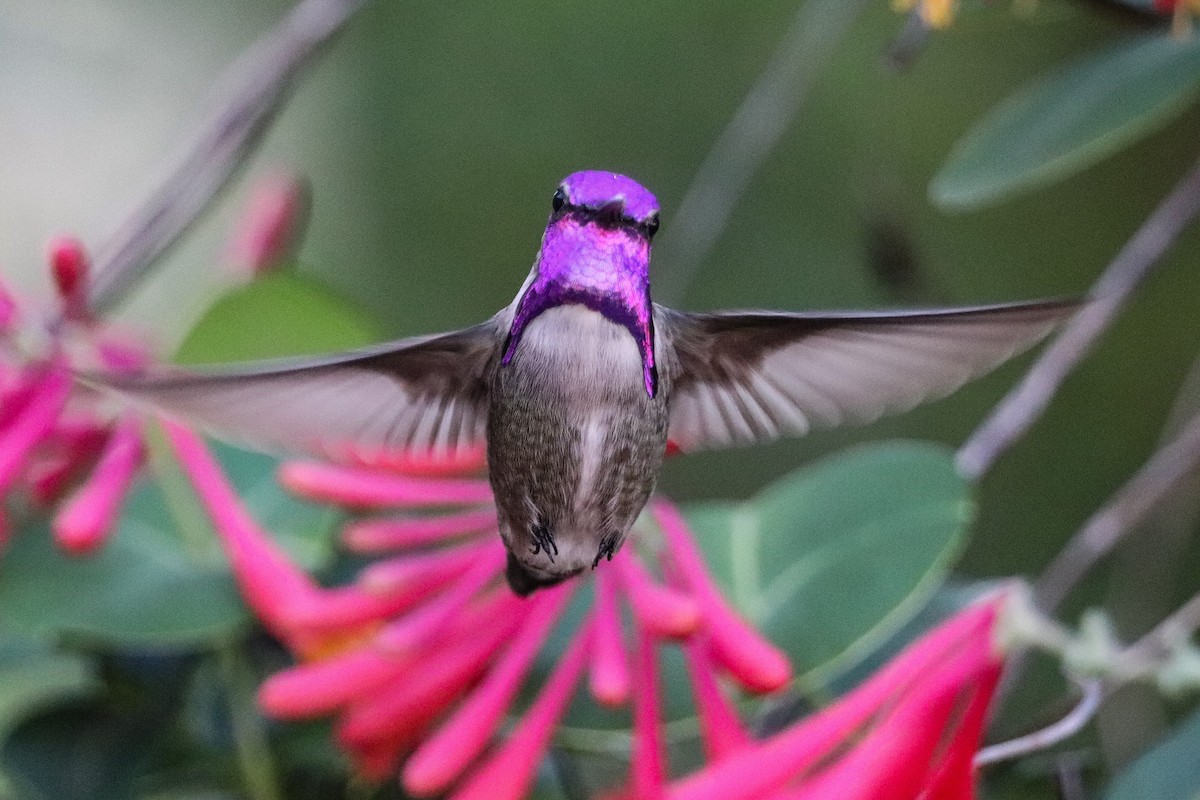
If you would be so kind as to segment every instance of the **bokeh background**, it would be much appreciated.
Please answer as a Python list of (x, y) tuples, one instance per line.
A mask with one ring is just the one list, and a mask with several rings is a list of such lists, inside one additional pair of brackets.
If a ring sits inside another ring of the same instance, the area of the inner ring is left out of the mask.
[[(956, 214), (930, 202), (927, 185), (958, 139), (984, 112), (1035, 76), (1147, 26), (1150, 17), (1100, 3), (1043, 0), (1035, 4), (968, 4), (951, 28), (933, 36), (908, 70), (888, 70), (883, 56), (905, 20), (879, 0), (849, 29), (703, 263), (683, 265), (674, 214), (700, 163), (762, 70), (799, 9), (798, 2), (615, 2), (602, 3), (369, 3), (311, 69), (242, 178), (119, 315), (170, 349), (231, 279), (221, 265), (223, 244), (253, 176), (284, 168), (310, 180), (314, 207), (297, 268), (362, 308), (373, 335), (383, 338), (453, 328), (481, 319), (509, 301), (528, 272), (557, 182), (570, 171), (597, 167), (631, 174), (656, 192), (665, 211), (651, 279), (671, 292), (656, 299), (693, 310), (720, 308), (844, 308), (974, 303), (1082, 293), (1193, 160), (1200, 135), (1200, 108), (1192, 108), (1153, 134), (1079, 175), (981, 210)], [(49, 4), (0, 1), (0, 270), (26, 291), (47, 293), (43, 252), (47, 238), (64, 231), (95, 242), (138, 200), (192, 124), (210, 85), (226, 64), (290, 6), (276, 0), (61, 0)], [(999, 463), (982, 484), (979, 517), (960, 571), (967, 575), (1035, 574), (1089, 515), (1156, 448), (1177, 402), (1197, 350), (1200, 230), (1188, 232), (1030, 434)], [(863, 428), (822, 433), (757, 449), (699, 455), (670, 462), (660, 485), (677, 498), (741, 498), (791, 468), (854, 442), (903, 436), (959, 444), (1028, 364), (1028, 356), (942, 402)], [(1186, 598), (1200, 555), (1190, 543), (1155, 564), (1153, 591), (1135, 592), (1131, 630)], [(1117, 573), (1080, 595), (1081, 605), (1146, 583), (1125, 574)]]

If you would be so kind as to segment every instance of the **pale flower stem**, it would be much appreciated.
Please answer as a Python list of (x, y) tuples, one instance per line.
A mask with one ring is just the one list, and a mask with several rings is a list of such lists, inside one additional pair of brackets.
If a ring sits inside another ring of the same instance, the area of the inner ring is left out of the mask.
[(1051, 725), (1030, 734), (983, 748), (976, 755), (974, 761), (976, 768), (1024, 756), (1047, 749), (1077, 734), (1091, 721), (1099, 707), (1103, 696), (1102, 683), (1097, 680), (1087, 680), (1079, 683), (1082, 694), (1080, 701), (1066, 716)]
[(1019, 385), (1005, 397), (959, 449), (956, 459), (960, 473), (975, 482), (983, 477), (1003, 452), (1022, 436), (1041, 415), (1066, 377), (1089, 352), (1096, 341), (1106, 331), (1132, 294), (1200, 210), (1200, 166), (1200, 161), (1159, 205), (1127, 242), (1093, 286), (1090, 301), (1067, 323), (1062, 332), (1046, 349)]
[(216, 654), (227, 693), (231, 727), (239, 765), (248, 795), (253, 800), (283, 800), (273, 756), (261, 719), (258, 714), (253, 683), (240, 654), (234, 644), (217, 647)]
[(774, 53), (698, 169), (664, 234), (670, 268), (660, 271), (656, 283), (656, 295), (672, 305), (682, 300), (696, 273), (723, 232), (733, 210), (755, 175), (795, 118), (820, 70), (827, 64), (845, 32), (866, 6), (865, 0), (804, 0)]
[(301, 69), (361, 5), (363, 0), (301, 0), (279, 23), (244, 52), (221, 79), (210, 103), (212, 112), (195, 126), (196, 137), (181, 149), (172, 167), (151, 194), (95, 251), (95, 269), (89, 295), (89, 309), (96, 314), (109, 310), (143, 277), (153, 263), (196, 220), (259, 144)]

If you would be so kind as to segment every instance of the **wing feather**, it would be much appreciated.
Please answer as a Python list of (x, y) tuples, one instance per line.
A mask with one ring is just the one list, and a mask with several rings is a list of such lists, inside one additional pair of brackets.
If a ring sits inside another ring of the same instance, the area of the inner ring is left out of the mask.
[(787, 435), (802, 435), (814, 428), (866, 422), (944, 396), (1037, 342), (1080, 305), (1073, 301), (1044, 301), (1031, 303), (893, 312), (821, 313), (741, 312), (690, 314), (655, 305), (655, 324), (673, 358), (669, 439), (683, 451), (752, 443)]
[(377, 452), (412, 451), (451, 456), (458, 451), (481, 446), (486, 429), (488, 375), (500, 339), (499, 324), (496, 317), (478, 326), (444, 334), (400, 340), (360, 350), (314, 358), (290, 359), (213, 369), (155, 368), (132, 376), (88, 375), (82, 379), (117, 393), (138, 404), (194, 424), (215, 435), (262, 449), (304, 452), (334, 458), (369, 457)]

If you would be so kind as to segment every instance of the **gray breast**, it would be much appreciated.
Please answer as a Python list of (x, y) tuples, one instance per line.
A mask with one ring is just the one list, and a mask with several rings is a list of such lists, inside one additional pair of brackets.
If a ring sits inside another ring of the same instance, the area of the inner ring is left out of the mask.
[(575, 573), (593, 564), (598, 556), (617, 549), (652, 491), (666, 444), (668, 386), (661, 386), (657, 397), (651, 400), (643, 389), (641, 355), (628, 331), (583, 306), (566, 306), (544, 312), (529, 325), (511, 362), (497, 370), (492, 385), (488, 423), (490, 476), (496, 496), (502, 535), (514, 558), (535, 576), (550, 581)]

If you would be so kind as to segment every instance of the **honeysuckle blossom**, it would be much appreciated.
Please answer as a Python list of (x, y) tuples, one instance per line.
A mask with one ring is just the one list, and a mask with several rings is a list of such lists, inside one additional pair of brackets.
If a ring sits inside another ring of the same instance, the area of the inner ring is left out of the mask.
[(996, 645), (996, 625), (1005, 597), (1002, 593), (967, 608), (924, 635), (857, 688), (829, 706), (765, 740), (743, 744), (696, 773), (672, 784), (664, 796), (670, 800), (822, 800), (827, 797), (842, 800), (969, 800), (974, 797), (974, 762), (1004, 660)]
[[(56, 307), (47, 309), (17, 298), (0, 284), (0, 520), (22, 507), (55, 508), (51, 525), (55, 541), (67, 552), (84, 555), (98, 548), (115, 526), (122, 503), (145, 456), (140, 420), (112, 399), (74, 379), (74, 375), (99, 370), (118, 373), (143, 368), (149, 359), (148, 348), (127, 333), (92, 316), (87, 307), (90, 264), (85, 247), (76, 239), (64, 236), (49, 243), (47, 262), (57, 298)], [(282, 174), (258, 182), (231, 240), (226, 260), (242, 273), (256, 275), (284, 260), (299, 240), (307, 203), (304, 184)]]
[[(143, 458), (139, 422), (93, 391), (74, 382), (71, 371), (101, 368), (113, 371), (130, 370), (145, 362), (145, 351), (127, 335), (96, 323), (87, 313), (85, 301), (88, 279), (88, 258), (81, 244), (72, 238), (59, 238), (50, 244), (48, 260), (59, 307), (43, 312), (31, 303), (17, 301), (4, 287), (0, 287), (0, 498), (10, 509), (21, 506), (50, 507), (65, 499), (53, 519), (52, 528), (57, 542), (70, 553), (86, 553), (96, 548), (114, 524), (122, 501)], [(42, 316), (54, 312), (58, 321), (50, 325)]]
[[(379, 780), (398, 773), (407, 792), (422, 797), (450, 792), (452, 798), (523, 798), (573, 695), (585, 684), (596, 702), (608, 706), (634, 705), (634, 749), (628, 792), (646, 798), (665, 787), (667, 768), (658, 711), (657, 648), (685, 647), (707, 748), (714, 756), (732, 752), (749, 741), (721, 684), (723, 675), (748, 692), (774, 692), (792, 679), (788, 659), (726, 603), (709, 574), (679, 512), (664, 500), (653, 503), (651, 518), (635, 528), (635, 541), (594, 572), (594, 603), (543, 686), (507, 736), (488, 748), (506, 726), (521, 686), (528, 683), (538, 654), (582, 581), (571, 581), (522, 600), (511, 593), (503, 579), (505, 563), (489, 486), (480, 476), (482, 453), (468, 455), (453, 464), (406, 457), (379, 468), (303, 461), (283, 464), (279, 478), (291, 490), (310, 499), (374, 513), (347, 524), (341, 539), (348, 550), (378, 558), (349, 585), (324, 589), (295, 567), (246, 513), (202, 441), (186, 427), (168, 423), (168, 439), (214, 522), (246, 599), (267, 628), (295, 653), (300, 663), (267, 679), (259, 694), (265, 713), (282, 721), (335, 715), (337, 737), (363, 775)], [(629, 608), (634, 634), (626, 630), (621, 607)]]
[[(266, 626), (293, 650), (299, 663), (270, 677), (260, 689), (259, 702), (268, 715), (284, 721), (334, 715), (336, 736), (363, 775), (379, 781), (397, 773), (408, 794), (468, 800), (524, 798), (571, 698), (584, 684), (598, 704), (633, 707), (629, 778), (604, 797), (682, 800), (785, 798), (965, 800), (974, 797), (974, 762), (1003, 660), (994, 636), (1004, 592), (974, 604), (932, 630), (856, 689), (836, 702), (768, 739), (754, 740), (744, 727), (729, 691), (733, 683), (750, 692), (769, 692), (789, 683), (791, 672), (786, 658), (730, 608), (713, 582), (681, 513), (667, 501), (655, 500), (626, 548), (593, 573), (594, 599), (590, 610), (529, 707), (518, 711), (514, 701), (570, 598), (587, 577), (520, 599), (503, 584), (504, 559), (485, 481), (447, 474), (447, 465), (407, 460), (406, 471), (308, 462), (284, 464), (282, 482), (308, 498), (375, 512), (346, 526), (342, 543), (360, 554), (381, 557), (348, 586), (323, 589), (290, 563), (242, 508), (201, 439), (183, 427), (168, 425), (168, 436), (211, 516), (248, 602)], [(657, 654), (663, 645), (683, 647), (707, 767), (671, 782), (661, 721)], [(632, 636), (625, 628), (621, 605), (631, 610)], [(459, 464), (466, 472), (482, 467), (477, 458)]]

